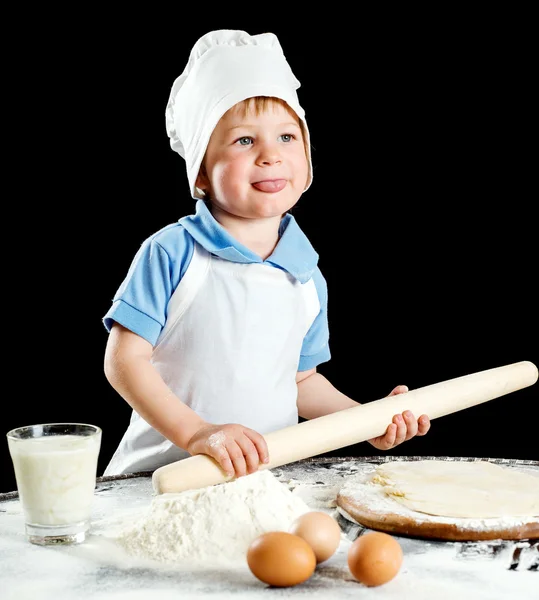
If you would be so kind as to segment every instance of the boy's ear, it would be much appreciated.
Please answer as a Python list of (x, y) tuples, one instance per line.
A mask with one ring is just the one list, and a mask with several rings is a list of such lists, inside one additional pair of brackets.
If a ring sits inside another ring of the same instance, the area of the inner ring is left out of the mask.
[(205, 192), (209, 186), (209, 182), (205, 169), (202, 165), (197, 176), (195, 184), (196, 187)]

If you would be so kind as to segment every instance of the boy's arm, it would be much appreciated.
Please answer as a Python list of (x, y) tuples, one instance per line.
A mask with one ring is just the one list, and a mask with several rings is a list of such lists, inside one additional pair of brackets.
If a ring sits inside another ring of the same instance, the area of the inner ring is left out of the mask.
[(257, 432), (241, 425), (232, 423), (220, 424), (212, 424), (205, 421), (194, 411), (181, 401), (169, 388), (151, 362), (152, 346), (148, 341), (115, 322), (110, 332), (105, 354), (105, 374), (111, 385), (145, 421), (173, 443), (191, 454), (206, 454), (215, 459), (228, 474), (239, 477), (257, 470), (261, 462), (268, 462), (268, 449), (264, 437)]
[(180, 448), (186, 449), (190, 439), (206, 422), (172, 393), (151, 363), (152, 346), (148, 341), (115, 322), (109, 335), (105, 353), (104, 371), (109, 383), (140, 416), (159, 432)]
[(345, 409), (357, 406), (359, 403), (353, 400), (338, 390), (322, 375), (316, 372), (316, 368), (305, 371), (298, 372), (296, 376), (296, 382), (298, 385), (298, 398), (297, 400), (298, 412), (301, 417), (307, 419), (312, 419)]

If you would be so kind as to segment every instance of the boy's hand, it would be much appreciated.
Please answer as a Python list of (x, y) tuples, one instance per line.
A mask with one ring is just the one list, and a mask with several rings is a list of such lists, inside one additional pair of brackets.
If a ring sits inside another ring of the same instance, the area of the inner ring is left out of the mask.
[(261, 463), (267, 463), (269, 459), (267, 444), (263, 436), (257, 432), (253, 430), (238, 424), (225, 424), (221, 425), (206, 425), (199, 429), (191, 438), (186, 449), (191, 455), (202, 454), (208, 455), (215, 459), (228, 476), (240, 477), (257, 471)]
[[(424, 435), (430, 430), (430, 418), (426, 415), (421, 415), (417, 421), (411, 411), (407, 410), (400, 414), (394, 415), (392, 422), (387, 428), (385, 434), (368, 440), (373, 446), (380, 450), (389, 450), (417, 435), (420, 436)], [(401, 385), (394, 388), (388, 397), (408, 392), (407, 386)]]

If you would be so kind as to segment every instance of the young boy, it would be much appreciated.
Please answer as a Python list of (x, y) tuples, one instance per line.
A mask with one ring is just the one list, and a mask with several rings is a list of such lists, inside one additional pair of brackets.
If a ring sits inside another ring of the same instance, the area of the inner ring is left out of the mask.
[[(141, 246), (103, 321), (110, 334), (105, 355), (105, 373), (110, 383), (133, 409), (129, 426), (104, 473), (108, 475), (149, 470), (191, 455), (206, 454), (214, 458), (228, 475), (237, 477), (256, 471), (269, 455), (263, 434), (298, 423), (298, 415), (309, 420), (358, 404), (339, 391), (316, 369), (329, 358), (326, 281), (317, 265), (318, 255), (289, 211), (312, 183), (309, 131), (295, 90), (299, 87), (276, 36), (269, 33), (252, 36), (240, 30), (217, 30), (202, 36), (194, 46), (183, 74), (174, 81), (165, 117), (172, 148), (185, 158), (191, 194), (196, 201), (196, 211), (150, 236)], [(384, 435), (369, 441), (378, 449), (388, 449), (430, 429), (430, 420), (407, 412), (394, 416)], [(390, 395), (407, 392), (406, 386), (397, 386)]]

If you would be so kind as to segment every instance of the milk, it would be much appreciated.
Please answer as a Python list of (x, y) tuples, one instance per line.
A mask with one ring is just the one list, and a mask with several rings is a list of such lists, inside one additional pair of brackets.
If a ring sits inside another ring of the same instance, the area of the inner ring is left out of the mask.
[(16, 440), (7, 438), (14, 468), (18, 491), (25, 516), (26, 523), (30, 525), (51, 526), (75, 524), (89, 520), (93, 501), (96, 479), (97, 461), (100, 447), (101, 433), (94, 435), (54, 435)]

